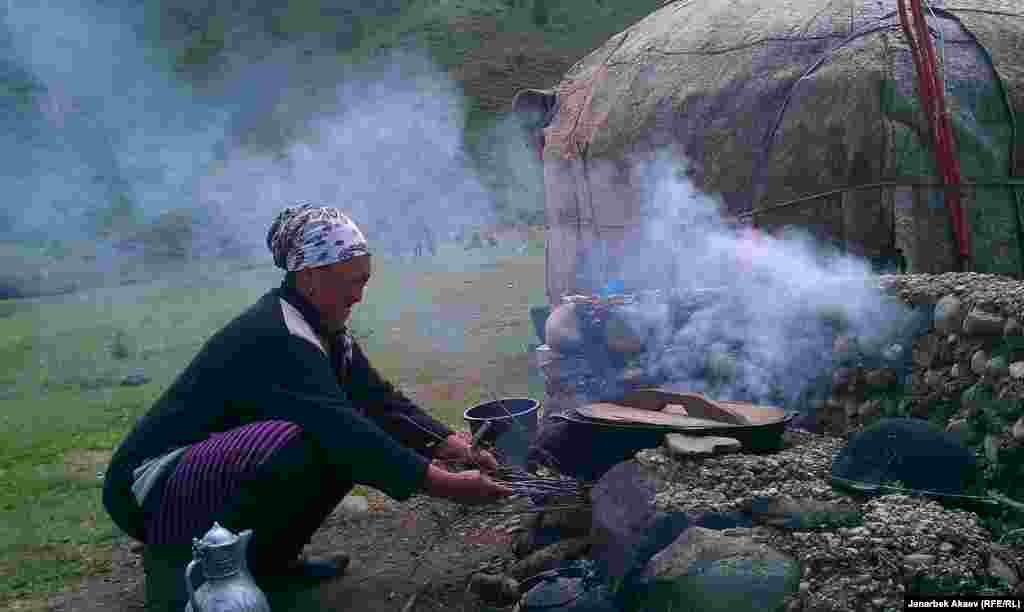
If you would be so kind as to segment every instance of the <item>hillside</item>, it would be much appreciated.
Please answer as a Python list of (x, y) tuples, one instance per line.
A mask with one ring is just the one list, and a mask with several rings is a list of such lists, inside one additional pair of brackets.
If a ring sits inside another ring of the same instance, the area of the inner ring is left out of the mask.
[[(200, 77), (209, 74), (209, 68), (230, 53), (258, 54), (273, 45), (293, 43), (313, 47), (332, 46), (345, 60), (358, 61), (383, 49), (402, 47), (423, 47), (464, 89), (474, 121), (486, 121), (487, 117), (507, 107), (516, 89), (523, 87), (546, 87), (556, 84), (567, 68), (610, 37), (656, 9), (664, 0), (427, 0), (378, 2), (359, 4), (334, 0), (290, 0), (275, 8), (231, 8), (235, 3), (170, 0), (159, 3), (158, 28), (164, 42), (177, 48), (179, 65), (184, 74)], [(255, 34), (267, 34), (269, 41)]]
[[(257, 4), (222, 0), (94, 0), (0, 9), (0, 106), (7, 111), (0, 121), (15, 137), (2, 152), (9, 161), (0, 178), (12, 190), (0, 210), (0, 262), (8, 272), (0, 274), (0, 297), (27, 296), (92, 286), (134, 255), (163, 264), (225, 247), (239, 251), (226, 225), (209, 222), (219, 211), (202, 209), (214, 178), (221, 181), (226, 202), (256, 205), (258, 197), (286, 187), (290, 198), (315, 199), (343, 185), (349, 196), (373, 200), (378, 221), (422, 217), (408, 202), (456, 201), (455, 206), (426, 213), (436, 219), (451, 219), (466, 206), (477, 223), (543, 223), (541, 169), (503, 115), (519, 88), (554, 86), (570, 66), (615, 34), (656, 9), (660, 0), (391, 0), (355, 3), (350, 0), (286, 0)], [(421, 115), (410, 98), (428, 97), (418, 86), (399, 83), (400, 108), (379, 112), (371, 129), (360, 126), (316, 153), (325, 170), (298, 180), (309, 189), (296, 191), (288, 164), (279, 163), (290, 147), (317, 129), (313, 119), (349, 102), (376, 113), (375, 99), (358, 89), (339, 102), (337, 90), (360, 67), (398, 51), (427, 56), (453, 83), (455, 92), (438, 95)], [(381, 142), (373, 130), (391, 129), (390, 119), (400, 120), (404, 131), (426, 124), (430, 139)], [(246, 162), (221, 173), (227, 163), (250, 159), (271, 159), (267, 166)], [(462, 181), (455, 190), (437, 182), (447, 172)], [(252, 173), (279, 183), (248, 188)], [(434, 155), (432, 138), (439, 138), (450, 154)], [(250, 245), (260, 231), (245, 226)], [(270, 204), (256, 211), (262, 225)], [(371, 160), (352, 169), (351, 160)]]

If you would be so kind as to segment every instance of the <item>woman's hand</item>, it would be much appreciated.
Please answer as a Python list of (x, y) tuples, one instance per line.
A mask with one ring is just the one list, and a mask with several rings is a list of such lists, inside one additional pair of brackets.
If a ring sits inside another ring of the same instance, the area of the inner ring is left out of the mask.
[(511, 489), (492, 480), (478, 470), (474, 470), (454, 473), (429, 465), (426, 479), (426, 493), (432, 496), (446, 498), (466, 505), (480, 505), (494, 502), (513, 493)]
[(478, 466), (485, 471), (492, 472), (497, 470), (498, 466), (497, 461), (489, 452), (471, 447), (472, 437), (466, 432), (458, 432), (449, 436), (435, 447), (433, 457), (443, 461), (456, 461)]

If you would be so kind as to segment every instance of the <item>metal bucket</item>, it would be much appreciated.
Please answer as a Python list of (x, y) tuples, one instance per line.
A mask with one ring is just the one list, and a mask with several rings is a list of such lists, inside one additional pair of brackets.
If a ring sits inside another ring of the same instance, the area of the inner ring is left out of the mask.
[(529, 445), (535, 437), (538, 427), (538, 410), (540, 402), (530, 398), (501, 398), (476, 405), (464, 411), (464, 417), (475, 440), (492, 445), (496, 451), (500, 462), (509, 465), (525, 467)]

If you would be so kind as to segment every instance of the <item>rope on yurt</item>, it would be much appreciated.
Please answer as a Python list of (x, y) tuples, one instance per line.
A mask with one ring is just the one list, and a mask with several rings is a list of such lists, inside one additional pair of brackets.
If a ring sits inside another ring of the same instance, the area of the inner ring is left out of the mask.
[(738, 219), (750, 219), (756, 216), (810, 201), (821, 199), (854, 191), (895, 187), (923, 187), (946, 190), (985, 187), (1008, 187), (1013, 188), (1024, 187), (1024, 177), (1020, 178), (1010, 177), (1004, 180), (992, 181), (962, 182), (957, 185), (947, 185), (943, 183), (926, 181), (896, 180), (883, 181), (843, 187), (804, 196), (737, 215)]
[[(837, 51), (857, 39), (872, 33), (889, 30), (895, 30), (899, 27), (890, 23), (883, 25), (876, 25), (857, 32), (845, 38), (837, 45), (826, 52), (808, 68), (804, 72), (792, 85), (777, 113), (771, 129), (767, 132), (762, 142), (765, 158), (769, 152), (785, 112), (794, 95), (797, 85), (809, 77)], [(891, 18), (892, 14), (880, 17), (880, 21)]]
[[(996, 69), (990, 52), (953, 11), (972, 12), (1005, 16), (1014, 16), (1024, 19), (1024, 14), (1016, 14), (993, 11), (962, 9), (948, 7), (936, 9), (939, 13), (956, 22), (981, 51), (992, 72), (1007, 110), (1010, 132), (1009, 159), (1008, 175), (1013, 178), (1016, 168), (1017, 126), (1013, 104), (1003, 80)], [(1018, 248), (1021, 259), (1021, 273), (1024, 274), (1024, 222), (1022, 218), (1024, 203), (1021, 198), (1015, 182), (1010, 187), (1018, 240)]]
[(1014, 13), (1002, 11), (986, 10), (970, 8), (954, 7), (946, 7), (938, 9), (940, 12), (947, 11), (945, 12), (953, 11), (986, 14), (998, 16), (1006, 16), (1011, 17), (1024, 18), (1024, 13)]

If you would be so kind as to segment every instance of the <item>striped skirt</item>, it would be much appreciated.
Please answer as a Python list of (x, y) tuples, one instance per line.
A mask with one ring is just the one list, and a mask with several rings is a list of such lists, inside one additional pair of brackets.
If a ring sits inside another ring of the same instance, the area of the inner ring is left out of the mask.
[(176, 544), (189, 543), (193, 537), (201, 537), (217, 519), (223, 523), (225, 514), (231, 513), (243, 489), (262, 477), (261, 469), (287, 446), (300, 438), (301, 427), (286, 421), (263, 421), (249, 424), (212, 436), (206, 440), (193, 445), (186, 450), (156, 497), (158, 505), (147, 510), (145, 531), (147, 544)]

